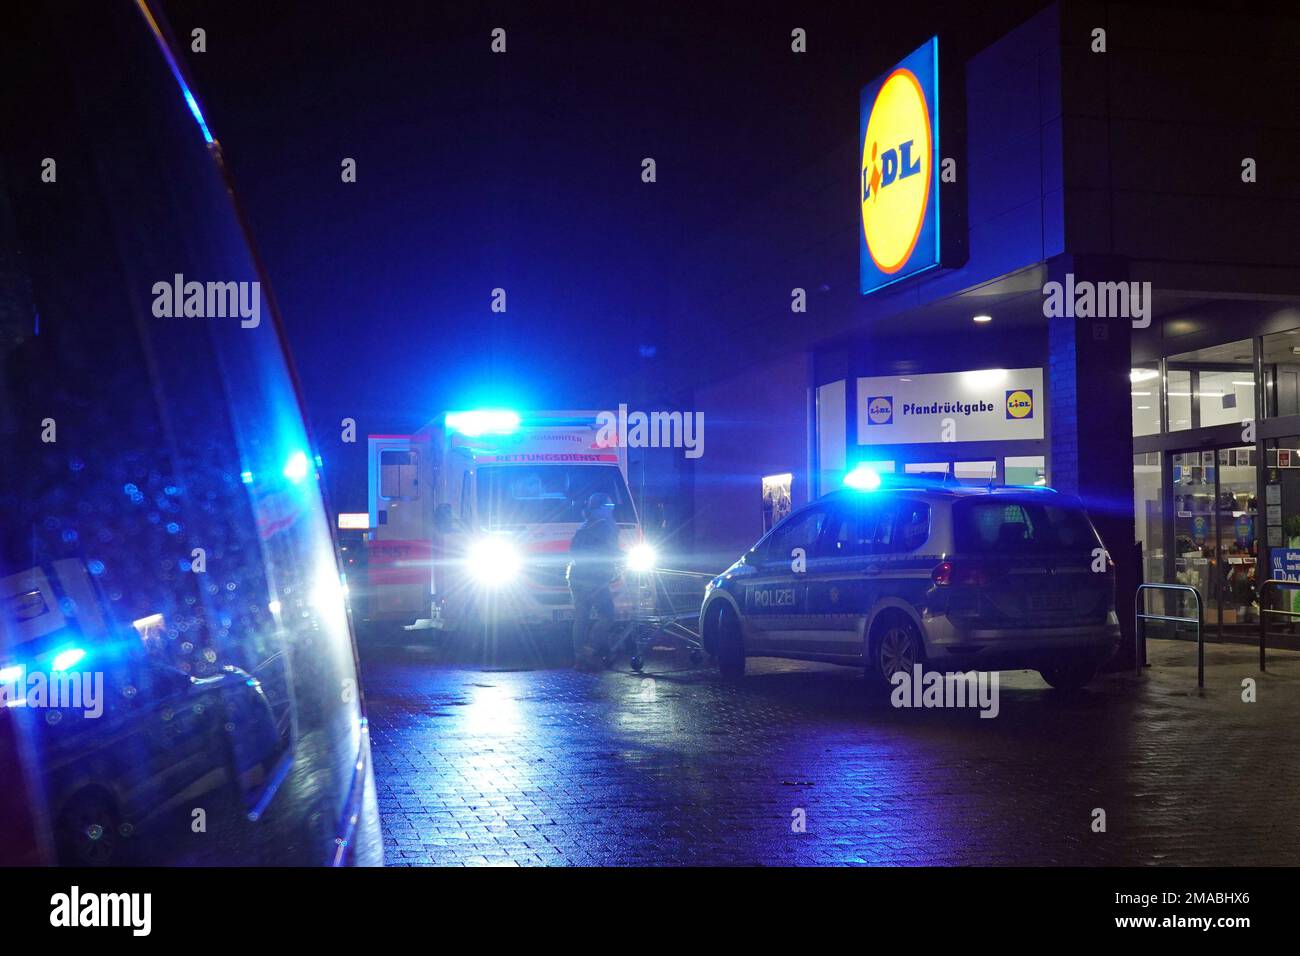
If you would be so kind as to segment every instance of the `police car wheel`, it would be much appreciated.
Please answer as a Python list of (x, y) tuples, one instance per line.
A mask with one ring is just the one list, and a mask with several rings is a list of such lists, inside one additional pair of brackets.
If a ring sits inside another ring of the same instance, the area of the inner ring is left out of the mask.
[(922, 656), (920, 636), (911, 624), (898, 621), (889, 623), (873, 642), (871, 662), (868, 672), (870, 677), (881, 684), (888, 685), (893, 674), (900, 671), (911, 674), (915, 665), (921, 662)]
[(737, 617), (729, 607), (723, 606), (719, 611), (716, 623), (716, 643), (718, 668), (722, 678), (729, 680), (737, 680), (743, 677), (745, 670), (745, 658), (742, 635)]

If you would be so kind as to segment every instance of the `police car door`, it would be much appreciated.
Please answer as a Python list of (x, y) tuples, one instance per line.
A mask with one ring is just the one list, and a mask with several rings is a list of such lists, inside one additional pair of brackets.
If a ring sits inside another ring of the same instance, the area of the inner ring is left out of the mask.
[(794, 513), (781, 523), (762, 544), (752, 559), (758, 573), (744, 581), (743, 618), (747, 645), (756, 650), (780, 650), (790, 647), (791, 636), (796, 632), (804, 598), (802, 574), (798, 570), (812, 553), (826, 520), (827, 507), (818, 505)]
[(864, 500), (841, 500), (832, 508), (823, 534), (809, 561), (805, 578), (804, 608), (794, 640), (798, 650), (811, 654), (860, 656), (862, 644), (862, 623), (877, 597), (877, 582), (881, 569), (873, 554), (880, 527), (891, 524), (894, 508), (889, 500), (872, 497)]

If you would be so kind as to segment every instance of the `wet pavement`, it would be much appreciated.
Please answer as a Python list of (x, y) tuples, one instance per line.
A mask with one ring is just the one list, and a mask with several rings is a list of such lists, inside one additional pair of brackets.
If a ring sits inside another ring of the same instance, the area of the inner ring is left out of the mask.
[[(1073, 698), (1054, 693), (1032, 671), (1001, 674), (999, 716), (982, 720), (975, 710), (894, 709), (885, 695), (870, 693), (858, 671), (825, 665), (751, 659), (746, 680), (730, 686), (680, 651), (655, 651), (640, 676), (626, 665), (595, 676), (569, 670), (548, 643), (495, 648), (495, 665), (476, 663), (477, 649), (362, 647), (362, 662), (388, 865), (1004, 865), (1300, 865), (1300, 655), (1278, 651), (1260, 676), (1255, 648), (1216, 644), (1207, 649), (1206, 692), (1196, 692), (1195, 645), (1153, 641), (1145, 674), (1109, 674)], [(1242, 679), (1257, 679), (1257, 702), (1242, 702)], [(1105, 812), (1105, 832), (1094, 832), (1097, 809)]]

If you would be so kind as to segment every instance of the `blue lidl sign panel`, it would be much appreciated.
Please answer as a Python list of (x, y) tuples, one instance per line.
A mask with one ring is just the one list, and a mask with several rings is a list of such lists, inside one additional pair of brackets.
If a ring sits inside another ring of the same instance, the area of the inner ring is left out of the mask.
[(860, 291), (864, 294), (940, 264), (939, 200), (938, 43), (936, 36), (903, 60), (895, 68), (863, 89), (860, 96), (860, 132), (861, 164), (858, 191), (860, 202)]

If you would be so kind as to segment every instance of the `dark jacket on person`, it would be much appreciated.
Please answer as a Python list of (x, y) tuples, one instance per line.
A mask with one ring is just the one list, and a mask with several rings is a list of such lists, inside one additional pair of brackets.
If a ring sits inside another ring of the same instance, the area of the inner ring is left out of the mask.
[(621, 553), (618, 543), (618, 527), (609, 514), (602, 513), (587, 520), (575, 533), (570, 546), (570, 562), (568, 566), (568, 581), (571, 588), (588, 589), (600, 588), (609, 584), (618, 576)]

